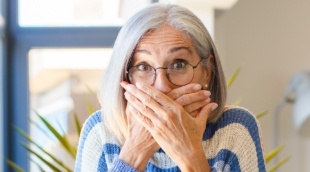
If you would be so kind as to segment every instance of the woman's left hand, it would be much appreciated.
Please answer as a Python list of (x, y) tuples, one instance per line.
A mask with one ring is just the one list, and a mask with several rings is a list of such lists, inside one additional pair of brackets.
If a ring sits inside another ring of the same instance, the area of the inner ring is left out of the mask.
[(172, 90), (168, 93), (166, 95), (181, 105), (192, 117), (196, 117), (204, 106), (211, 102), (210, 95), (211, 97), (211, 92), (205, 89), (202, 89), (202, 85), (193, 83), (192, 84), (188, 84), (184, 86), (182, 86)]
[(137, 83), (136, 86), (123, 82), (122, 86), (126, 89), (125, 96), (127, 100), (132, 106), (129, 110), (134, 114), (136, 119), (148, 130), (159, 145), (176, 164), (180, 167), (182, 171), (192, 170), (197, 167), (201, 170), (210, 170), (201, 143), (203, 134), (205, 130), (208, 116), (218, 105), (215, 103), (210, 103), (204, 106), (196, 117), (192, 117), (181, 105), (167, 96), (163, 93), (150, 86), (144, 85)]

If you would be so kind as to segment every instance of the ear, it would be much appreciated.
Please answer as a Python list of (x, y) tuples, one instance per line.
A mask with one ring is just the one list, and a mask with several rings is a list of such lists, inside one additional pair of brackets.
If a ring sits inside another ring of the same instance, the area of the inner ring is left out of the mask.
[(207, 59), (206, 74), (206, 78), (208, 86), (211, 80), (213, 70), (214, 66), (213, 62), (215, 61), (213, 60), (214, 58), (212, 54), (211, 53)]

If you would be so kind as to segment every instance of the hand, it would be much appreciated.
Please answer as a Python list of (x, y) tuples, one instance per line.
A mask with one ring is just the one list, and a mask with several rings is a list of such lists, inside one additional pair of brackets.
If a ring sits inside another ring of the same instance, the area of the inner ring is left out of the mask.
[(202, 86), (199, 84), (189, 84), (184, 86), (174, 89), (167, 94), (167, 96), (174, 100), (182, 106), (183, 106), (186, 111), (193, 117), (196, 117), (199, 113), (201, 109), (211, 101), (210, 97), (211, 93), (210, 91), (202, 89)]
[(120, 157), (123, 161), (137, 169), (139, 171), (144, 171), (149, 160), (154, 153), (158, 150), (159, 150), (159, 146), (154, 139), (148, 130), (144, 129), (146, 128), (136, 120), (128, 109), (128, 107), (129, 107), (133, 106), (129, 103), (128, 102), (126, 109), (126, 113), (129, 133), (123, 146), (120, 153)]
[[(144, 85), (137, 83), (137, 87), (129, 83), (121, 82), (126, 91), (125, 94), (126, 100), (133, 106), (129, 106), (129, 109), (133, 115), (151, 134), (156, 141), (174, 162), (183, 170), (187, 170), (191, 167), (196, 168), (200, 168), (200, 170), (209, 170), (209, 166), (206, 159), (201, 143), (203, 134), (205, 130), (208, 116), (218, 105), (215, 103), (210, 103), (204, 106), (195, 118), (188, 114), (182, 106), (161, 92), (150, 86)], [(202, 160), (204, 163), (200, 164)]]

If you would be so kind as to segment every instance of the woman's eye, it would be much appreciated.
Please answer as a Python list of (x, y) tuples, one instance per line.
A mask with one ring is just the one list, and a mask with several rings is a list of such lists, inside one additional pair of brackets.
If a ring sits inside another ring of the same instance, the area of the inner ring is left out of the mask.
[(144, 64), (141, 64), (135, 67), (140, 71), (148, 71), (152, 68), (148, 65)]
[(184, 61), (178, 61), (180, 62), (176, 62), (171, 65), (171, 68), (174, 69), (184, 69), (185, 68), (187, 63)]

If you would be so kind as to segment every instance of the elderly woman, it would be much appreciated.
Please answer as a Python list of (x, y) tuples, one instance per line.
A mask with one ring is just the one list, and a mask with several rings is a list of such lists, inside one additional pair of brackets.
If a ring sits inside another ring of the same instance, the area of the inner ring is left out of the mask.
[(115, 43), (109, 67), (102, 84), (100, 102), (103, 109), (95, 113), (85, 122), (80, 139), (76, 163), (76, 171), (165, 171), (169, 172), (182, 171), (265, 171), (265, 166), (260, 137), (260, 130), (257, 121), (253, 115), (244, 109), (225, 106), (226, 94), (226, 85), (220, 61), (213, 42), (208, 32), (202, 23), (195, 15), (185, 8), (173, 5), (154, 4), (142, 10), (133, 16), (122, 28)]

